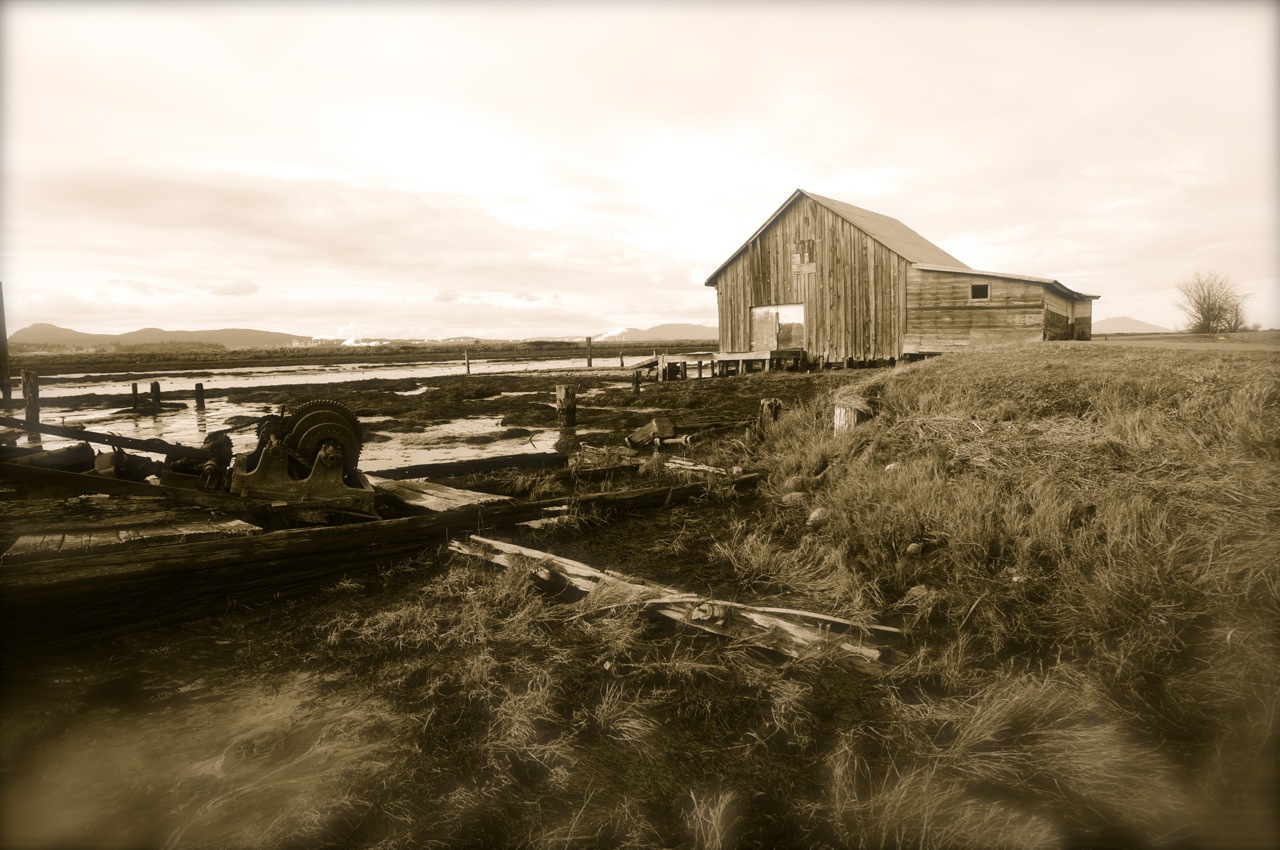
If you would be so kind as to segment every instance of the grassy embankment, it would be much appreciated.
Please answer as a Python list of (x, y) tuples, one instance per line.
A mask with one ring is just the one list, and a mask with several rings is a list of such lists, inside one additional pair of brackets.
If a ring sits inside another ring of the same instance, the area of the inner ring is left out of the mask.
[[(654, 631), (618, 600), (604, 598), (569, 604), (542, 596), (521, 574), (496, 575), (467, 562), (441, 566), (408, 595), (374, 597), (293, 636), (311, 668), (387, 702), (396, 740), (386, 767), (326, 813), (310, 812), (314, 839), (343, 833), (359, 812), (361, 829), (343, 839), (394, 846), (529, 844), (535, 846), (1105, 846), (1235, 846), (1249, 838), (1274, 838), (1275, 719), (1280, 700), (1277, 553), (1280, 375), (1274, 356), (1109, 351), (1068, 345), (948, 357), (888, 373), (850, 374), (845, 392), (870, 396), (876, 416), (848, 433), (831, 432), (831, 397), (792, 409), (760, 444), (722, 443), (718, 459), (766, 466), (771, 476), (756, 502), (713, 504), (605, 523), (595, 516), (540, 533), (539, 545), (570, 556), (740, 598), (777, 598), (848, 616), (867, 614), (912, 626), (902, 665), (880, 680), (845, 672), (826, 655), (778, 665), (745, 647)], [(781, 507), (777, 501), (789, 478), (822, 474), (805, 505)], [(688, 382), (662, 391), (694, 397), (712, 388)]]
[[(198, 847), (200, 818), (232, 817), (230, 800), (290, 799), (242, 842), (284, 846), (991, 847), (1236, 846), (1274, 842), (1275, 739), (1280, 683), (1277, 511), (1280, 507), (1280, 365), (1273, 354), (1133, 351), (1067, 344), (950, 356), (895, 370), (651, 384), (642, 397), (651, 406), (698, 415), (718, 391), (779, 396), (802, 384), (820, 396), (800, 401), (759, 441), (736, 435), (701, 447), (703, 460), (768, 469), (760, 495), (619, 518), (580, 513), (566, 523), (523, 533), (524, 542), (600, 566), (745, 601), (767, 600), (910, 627), (899, 666), (879, 679), (846, 670), (827, 652), (784, 664), (743, 646), (648, 625), (626, 601), (605, 595), (576, 602), (545, 596), (524, 575), (438, 554), (384, 573), (380, 580), (342, 582), (323, 597), (191, 628), (239, 646), (238, 673), (290, 681), (301, 672), (323, 685), (315, 705), (367, 705), (365, 719), (327, 725), (317, 746), (373, 750), (355, 769), (314, 779), (301, 799), (264, 767), (291, 739), (265, 736), (224, 754), (219, 773), (185, 780), (179, 791), (206, 804), (184, 834)], [(867, 396), (874, 416), (849, 432), (833, 433), (832, 405)], [(177, 644), (139, 651), (160, 660), (186, 652)], [(265, 758), (263, 772), (242, 789), (234, 779)], [(799, 484), (809, 495), (785, 506), (781, 496)]]

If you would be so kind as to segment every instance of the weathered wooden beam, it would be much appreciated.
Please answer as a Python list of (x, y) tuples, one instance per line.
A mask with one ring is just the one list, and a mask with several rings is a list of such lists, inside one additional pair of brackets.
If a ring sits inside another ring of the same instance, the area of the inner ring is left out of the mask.
[(78, 428), (39, 423), (33, 426), (11, 417), (0, 417), (0, 426), (24, 427), (46, 434), (68, 437), (92, 443), (98, 443), (150, 453), (163, 454), (167, 457), (178, 457), (205, 460), (212, 456), (207, 449), (184, 446), (167, 442), (157, 438), (142, 440), (110, 434), (94, 432)]
[(416, 465), (378, 470), (366, 470), (366, 474), (397, 480), (413, 478), (442, 478), (503, 469), (532, 469), (563, 468), (568, 465), (569, 456), (564, 452), (537, 452)]
[(155, 485), (83, 473), (36, 467), (15, 462), (0, 462), (0, 480), (7, 480), (37, 488), (54, 488), (75, 493), (100, 493), (130, 495), (144, 495), (164, 492)]
[(396, 500), (406, 507), (422, 513), (444, 511), (470, 505), (503, 501), (509, 501), (509, 497), (472, 490), (454, 488), (428, 481), (400, 480), (382, 478), (375, 476), (366, 476), (371, 485), (378, 491)]
[(743, 641), (747, 641), (791, 657), (803, 656), (819, 645), (830, 646), (848, 654), (862, 672), (882, 674), (887, 659), (885, 650), (869, 640), (875, 624), (863, 624), (822, 614), (782, 608), (766, 608), (704, 597), (644, 580), (624, 576), (614, 571), (603, 571), (583, 563), (498, 540), (472, 535), (467, 542), (452, 540), (449, 549), (508, 568), (527, 566), (539, 579), (568, 586), (586, 594), (600, 587), (621, 592), (629, 604), (676, 623)]

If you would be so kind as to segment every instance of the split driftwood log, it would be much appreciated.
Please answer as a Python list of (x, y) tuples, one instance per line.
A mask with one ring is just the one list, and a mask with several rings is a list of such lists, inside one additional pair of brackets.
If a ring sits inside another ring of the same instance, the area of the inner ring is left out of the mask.
[(790, 657), (800, 657), (819, 647), (831, 647), (847, 655), (859, 670), (878, 676), (889, 662), (887, 649), (872, 642), (873, 633), (899, 634), (901, 630), (812, 612), (773, 607), (762, 607), (708, 598), (609, 571), (600, 570), (583, 563), (506, 542), (472, 535), (467, 541), (455, 540), (448, 545), (451, 550), (508, 568), (527, 567), (538, 579), (586, 593), (607, 590), (625, 597), (626, 602), (659, 617), (708, 632), (752, 643)]

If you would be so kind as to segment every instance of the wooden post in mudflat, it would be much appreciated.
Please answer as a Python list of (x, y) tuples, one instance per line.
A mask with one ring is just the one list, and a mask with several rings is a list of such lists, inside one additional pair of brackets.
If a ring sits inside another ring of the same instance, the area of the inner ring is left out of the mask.
[(152, 403), (155, 407), (159, 407), (161, 402), (161, 394), (160, 383), (157, 381), (152, 381), (150, 387)]
[(12, 400), (12, 392), (9, 358), (2, 283), (0, 283), (0, 398), (7, 402)]
[[(28, 425), (36, 426), (40, 423), (39, 408), (39, 398), (38, 381), (36, 373), (30, 370), (22, 370), (21, 375), (22, 392), (24, 401), (25, 419)], [(33, 430), (28, 432), (28, 443), (40, 443), (41, 439), (38, 431)]]
[(761, 399), (760, 404), (758, 424), (759, 428), (762, 432), (778, 420), (784, 405), (781, 400), (776, 398), (767, 398)]
[(135, 381), (132, 385), (132, 409), (137, 411), (139, 404), (139, 394), (138, 385)]
[(592, 337), (586, 337), (587, 353), (587, 367), (591, 368), (593, 364), (592, 347)]
[(557, 418), (560, 425), (564, 427), (576, 426), (576, 406), (575, 387), (568, 385), (556, 385), (556, 398)]
[(619, 368), (621, 369), (625, 368), (623, 351), (619, 351)]
[(469, 376), (471, 373), (469, 358), (469, 355), (467, 349), (464, 349), (464, 359), (465, 373)]
[(641, 390), (641, 373), (638, 369), (633, 372), (633, 394), (640, 394)]
[(195, 402), (197, 410), (205, 410), (205, 396), (203, 383), (196, 382), (195, 387)]

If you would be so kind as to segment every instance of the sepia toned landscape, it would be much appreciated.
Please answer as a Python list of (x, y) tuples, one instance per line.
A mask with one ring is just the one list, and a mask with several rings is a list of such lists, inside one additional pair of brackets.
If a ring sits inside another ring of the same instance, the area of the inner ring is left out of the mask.
[[(186, 544), (188, 564), (149, 585), (161, 608), (136, 600), (123, 573), (79, 592), (116, 594), (111, 615), (86, 632), (100, 608), (65, 587), (55, 598), (83, 612), (70, 625), (47, 611), (13, 609), (57, 563), (6, 566), (5, 842), (17, 846), (1188, 846), (1266, 846), (1275, 780), (1271, 724), (1279, 688), (1276, 640), (1277, 366), (1275, 351), (1165, 348), (1137, 338), (1138, 345), (1069, 343), (962, 353), (890, 369), (758, 372), (737, 377), (633, 382), (616, 369), (330, 382), (323, 393), (359, 413), (368, 441), (466, 415), (497, 418), (498, 428), (550, 434), (575, 460), (564, 468), (496, 470), (432, 479), (443, 485), (542, 506), (542, 522), (508, 525), (498, 512), (373, 549), (217, 571), (218, 541)], [(809, 645), (778, 643), (778, 627), (716, 634), (661, 612), (677, 592), (711, 604), (830, 617)], [(55, 501), (64, 520), (83, 529), (124, 524), (139, 498), (82, 495)], [(279, 386), (224, 393), (209, 386), (206, 415), (215, 429), (223, 402), (293, 403), (315, 388)], [(681, 426), (718, 422), (685, 444), (627, 447), (627, 437), (659, 417)], [(541, 552), (606, 571), (610, 578), (584, 592), (547, 571)], [(503, 567), (459, 551), (470, 536), (523, 546)], [(5, 542), (27, 531), (38, 501), (5, 501)], [(558, 427), (554, 386), (578, 387), (577, 426)], [(665, 497), (629, 508), (599, 495), (665, 491)], [(778, 399), (780, 416), (760, 422), (760, 399)], [(836, 430), (836, 409), (852, 411), (856, 423)]]
[(821, 3), (307, 2), (152, 4), (129, 0), (4, 0), (0, 24), (0, 850), (542, 849), (547, 850), (1226, 850), (1280, 847), (1280, 176), (1276, 3)]

